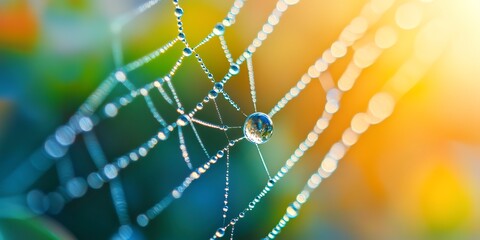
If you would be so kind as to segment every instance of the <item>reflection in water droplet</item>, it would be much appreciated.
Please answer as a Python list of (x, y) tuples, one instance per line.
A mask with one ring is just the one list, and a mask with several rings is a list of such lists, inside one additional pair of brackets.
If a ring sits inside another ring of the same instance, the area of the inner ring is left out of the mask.
[(271, 119), (266, 113), (256, 112), (247, 117), (243, 129), (244, 134), (247, 140), (253, 143), (259, 144), (263, 144), (269, 140), (273, 133), (273, 123)]

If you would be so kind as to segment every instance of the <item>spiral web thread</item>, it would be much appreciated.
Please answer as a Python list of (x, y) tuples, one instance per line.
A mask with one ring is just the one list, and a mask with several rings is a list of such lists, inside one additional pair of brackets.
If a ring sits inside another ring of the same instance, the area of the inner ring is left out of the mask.
[[(152, 0), (112, 22), (114, 61), (117, 69), (108, 76), (70, 119), (45, 141), (43, 148), (36, 152), (3, 182), (3, 186), (11, 186), (15, 181), (16, 191), (25, 192), (43, 174), (55, 164), (58, 172), (60, 184), (56, 191), (44, 194), (38, 190), (32, 190), (27, 195), (27, 202), (34, 211), (40, 214), (46, 211), (59, 212), (66, 203), (85, 194), (88, 188), (98, 189), (108, 182), (110, 186), (111, 197), (121, 226), (113, 237), (119, 239), (129, 239), (132, 233), (129, 211), (119, 173), (132, 163), (144, 158), (160, 142), (168, 139), (171, 132), (178, 130), (180, 152), (191, 173), (166, 196), (144, 212), (137, 215), (136, 224), (145, 227), (175, 200), (180, 198), (190, 184), (201, 177), (219, 160), (225, 158), (226, 163), (225, 204), (223, 211), (223, 225), (212, 235), (212, 239), (223, 237), (227, 230), (231, 229), (230, 238), (234, 238), (234, 226), (248, 213), (254, 210), (256, 205), (295, 165), (310, 148), (314, 147), (320, 135), (328, 126), (331, 119), (339, 109), (342, 96), (352, 88), (363, 70), (374, 64), (382, 53), (395, 45), (400, 27), (394, 24), (376, 27), (374, 39), (366, 34), (394, 4), (393, 0), (372, 0), (363, 7), (360, 13), (345, 27), (336, 41), (313, 63), (299, 80), (270, 111), (268, 115), (272, 118), (305, 89), (313, 79), (319, 78), (336, 60), (346, 56), (348, 51), (353, 51), (352, 58), (338, 81), (321, 84), (326, 92), (326, 102), (323, 112), (310, 132), (272, 178), (257, 144), (257, 149), (269, 179), (260, 193), (239, 213), (227, 222), (229, 183), (229, 157), (231, 148), (246, 138), (231, 138), (228, 133), (229, 129), (241, 127), (225, 125), (216, 98), (221, 96), (236, 110), (247, 116), (224, 89), (224, 85), (240, 71), (241, 66), (245, 61), (248, 72), (251, 99), (255, 112), (257, 103), (252, 56), (274, 30), (284, 12), (300, 0), (279, 0), (257, 36), (238, 58), (234, 59), (223, 36), (240, 12), (245, 1), (235, 0), (225, 19), (213, 27), (212, 31), (196, 45), (190, 45), (184, 32), (182, 18), (184, 12), (177, 0), (173, 0), (178, 29), (178, 35), (162, 47), (132, 62), (123, 64), (120, 35), (124, 26), (161, 1)], [(321, 182), (335, 171), (339, 162), (358, 139), (372, 125), (378, 124), (391, 115), (396, 102), (417, 83), (438, 57), (448, 41), (443, 41), (426, 57), (419, 46), (411, 56), (385, 84), (382, 90), (372, 96), (367, 110), (356, 114), (342, 136), (319, 162), (319, 168), (310, 176), (303, 189), (287, 207), (284, 215), (265, 238), (274, 239), (289, 221), (297, 216), (301, 207)], [(143, 98), (152, 116), (161, 126), (157, 133), (141, 145), (109, 163), (94, 132), (95, 126), (105, 118), (114, 118), (121, 109), (127, 106), (137, 98)], [(195, 57), (212, 84), (212, 89), (188, 112), (174, 89), (175, 74), (186, 57)], [(168, 51), (174, 44), (183, 44), (185, 49), (168, 74), (139, 88), (130, 81), (128, 74)], [(211, 73), (196, 50), (215, 37), (219, 38), (220, 45), (230, 66), (226, 75), (219, 79)], [(98, 170), (85, 177), (75, 177), (71, 160), (65, 155), (80, 133), (83, 137), (88, 152)], [(215, 153), (208, 152), (196, 128), (196, 124), (223, 131), (229, 143)], [(192, 166), (182, 130), (187, 126), (191, 128), (208, 161), (198, 167)], [(168, 123), (154, 105), (148, 93), (158, 91), (167, 104), (177, 108), (178, 118), (175, 122)], [(209, 123), (194, 116), (203, 109), (205, 104), (214, 104), (220, 124)], [(111, 102), (104, 103), (106, 98), (118, 83), (130, 92)], [(432, 20), (422, 26), (418, 38), (431, 28), (438, 28), (439, 22)], [(50, 202), (50, 209), (42, 209), (35, 205), (38, 199)], [(355, 49), (351, 48), (357, 41), (367, 39), (366, 43)], [(408, 3), (420, 6), (420, 2), (413, 1)]]

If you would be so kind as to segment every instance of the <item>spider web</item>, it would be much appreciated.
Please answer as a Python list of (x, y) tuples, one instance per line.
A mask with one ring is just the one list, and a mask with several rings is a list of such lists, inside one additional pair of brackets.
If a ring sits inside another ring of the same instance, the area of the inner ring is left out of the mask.
[[(242, 211), (232, 214), (229, 210), (230, 180), (230, 154), (237, 144), (246, 140), (242, 134), (234, 134), (242, 127), (226, 122), (221, 110), (224, 106), (219, 104), (220, 99), (244, 117), (248, 116), (225, 88), (241, 71), (247, 70), (250, 96), (253, 109), (257, 113), (257, 102), (253, 56), (281, 21), (281, 16), (300, 0), (279, 0), (255, 38), (236, 59), (231, 53), (224, 35), (235, 22), (246, 1), (236, 0), (223, 20), (214, 26), (208, 35), (196, 44), (189, 42), (183, 28), (182, 17), (186, 14), (177, 0), (172, 1), (177, 28), (177, 35), (156, 50), (131, 62), (124, 64), (120, 36), (125, 26), (162, 1), (151, 0), (115, 20), (111, 26), (114, 37), (113, 44), (113, 55), (116, 68), (87, 99), (65, 125), (61, 126), (45, 141), (44, 145), (5, 180), (3, 185), (15, 185), (17, 191), (27, 192), (27, 204), (37, 214), (60, 212), (65, 204), (86, 194), (88, 189), (100, 189), (108, 183), (111, 197), (120, 226), (112, 238), (119, 239), (130, 239), (135, 237), (132, 226), (146, 227), (176, 200), (182, 197), (192, 184), (207, 174), (212, 167), (223, 161), (226, 165), (225, 178), (224, 205), (222, 209), (222, 224), (212, 234), (211, 239), (227, 236), (233, 239), (236, 224), (244, 219), (302, 158), (308, 150), (315, 146), (322, 132), (327, 129), (333, 116), (339, 111), (342, 96), (353, 88), (362, 71), (374, 64), (384, 51), (394, 46), (402, 26), (391, 24), (380, 25), (379, 20), (394, 4), (394, 0), (368, 2), (343, 30), (336, 40), (321, 55), (268, 113), (272, 119), (307, 88), (312, 81), (321, 78), (337, 60), (352, 55), (350, 61), (337, 81), (325, 80), (321, 81), (326, 100), (323, 111), (311, 130), (278, 171), (272, 172), (265, 160), (259, 145), (254, 144), (268, 179), (261, 190)], [(274, 239), (287, 224), (299, 214), (300, 209), (320, 183), (335, 171), (339, 162), (370, 126), (380, 123), (392, 114), (396, 102), (418, 82), (440, 53), (446, 42), (436, 49), (436, 55), (422, 57), (420, 48), (398, 68), (397, 72), (386, 82), (382, 90), (372, 96), (366, 111), (355, 114), (340, 140), (333, 144), (327, 154), (320, 160), (318, 169), (312, 173), (302, 189), (285, 209), (285, 213), (265, 238)], [(145, 159), (156, 146), (172, 138), (173, 133), (178, 134), (178, 146), (184, 163), (190, 171), (176, 187), (150, 207), (135, 215), (132, 223), (123, 184), (118, 176), (136, 162)], [(95, 132), (96, 127), (102, 122), (114, 118), (138, 99), (143, 99), (151, 116), (161, 127), (139, 146), (109, 161)], [(185, 105), (176, 89), (177, 73), (186, 59), (195, 59), (210, 82), (209, 90), (195, 105)], [(130, 75), (147, 64), (170, 51), (179, 47), (182, 51), (168, 73), (140, 87), (135, 86)], [(84, 177), (74, 176), (72, 163), (67, 154), (80, 134), (89, 155), (97, 169)], [(218, 77), (208, 68), (198, 50), (216, 38), (222, 50), (229, 65), (225, 75)], [(61, 185), (55, 190), (47, 194), (32, 188), (32, 184), (54, 166), (57, 170)], [(226, 143), (215, 151), (210, 151), (197, 127), (204, 127), (223, 133)], [(151, 96), (154, 92), (159, 94), (165, 104), (175, 108), (176, 119), (170, 122), (159, 109)], [(201, 148), (203, 163), (195, 163), (187, 145), (187, 130), (192, 131), (194, 140)], [(215, 123), (197, 117), (206, 107), (213, 107), (218, 118)], [(117, 85), (127, 90), (126, 94), (113, 94)], [(434, 21), (424, 25), (424, 29), (438, 27)], [(364, 41), (360, 47), (352, 48), (357, 41)]]

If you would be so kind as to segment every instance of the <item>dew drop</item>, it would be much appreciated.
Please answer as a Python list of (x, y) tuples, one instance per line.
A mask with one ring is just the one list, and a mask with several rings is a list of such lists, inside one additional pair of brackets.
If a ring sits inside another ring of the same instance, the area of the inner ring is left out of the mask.
[(217, 162), (218, 158), (216, 156), (212, 156), (209, 161), (211, 164), (215, 164)]
[(87, 189), (86, 181), (81, 178), (74, 178), (69, 181), (68, 181), (66, 185), (68, 194), (72, 197), (74, 198), (78, 198), (82, 196), (86, 193)]
[(118, 159), (117, 162), (118, 166), (121, 168), (126, 168), (128, 166), (129, 162), (129, 158), (125, 157), (122, 157)]
[(63, 157), (66, 153), (67, 151), (67, 147), (64, 146), (59, 143), (56, 139), (52, 138), (51, 138), (45, 142), (44, 147), (46, 153), (50, 156), (54, 158), (59, 158)]
[(148, 225), (149, 221), (148, 217), (144, 214), (142, 214), (137, 217), (137, 222), (140, 226), (144, 227)]
[(114, 117), (116, 116), (118, 112), (118, 108), (112, 103), (110, 103), (106, 105), (104, 109), (105, 114), (109, 117)]
[(114, 77), (118, 80), (116, 81), (123, 82), (126, 80), (126, 76), (124, 72), (122, 71), (117, 71), (114, 75), (116, 76)]
[(169, 136), (169, 131), (165, 130), (160, 130), (162, 131), (159, 131), (157, 135), (158, 139), (163, 141), (167, 139)]
[(216, 92), (217, 91), (211, 90), (208, 95), (208, 98), (211, 99), (215, 99), (218, 95), (218, 93)]
[(71, 145), (74, 142), (75, 138), (75, 133), (73, 129), (69, 126), (63, 126), (56, 131), (55, 136), (57, 141), (61, 144), (65, 146)]
[(183, 33), (179, 33), (178, 37), (179, 37), (180, 40), (184, 40), (185, 38), (185, 34)]
[(183, 9), (179, 7), (178, 6), (175, 10), (175, 16), (180, 17), (183, 15)]
[(117, 177), (118, 175), (118, 171), (116, 167), (112, 164), (108, 164), (104, 167), (103, 171), (105, 176), (109, 179), (113, 179)]
[(184, 114), (185, 111), (183, 107), (178, 107), (176, 111), (180, 114)]
[(91, 131), (93, 127), (93, 123), (91, 119), (88, 117), (83, 117), (81, 118), (80, 118), (78, 123), (81, 130), (85, 131), (86, 132)]
[(101, 177), (98, 173), (90, 173), (87, 178), (87, 182), (90, 187), (94, 189), (98, 189), (102, 187), (104, 182)]
[(270, 179), (267, 184), (268, 187), (271, 188), (274, 186), (275, 181), (272, 179)]
[(225, 28), (223, 24), (219, 23), (214, 27), (213, 32), (215, 35), (219, 36), (224, 34)]
[(290, 218), (294, 218), (298, 216), (298, 209), (295, 205), (295, 204), (291, 203), (293, 204), (290, 204), (287, 208), (286, 215)]
[(140, 158), (138, 156), (135, 152), (131, 152), (129, 155), (129, 156), (132, 161), (136, 161)]
[(257, 112), (248, 116), (244, 124), (243, 129), (243, 133), (247, 140), (253, 143), (258, 144), (262, 144), (268, 141), (271, 137), (273, 133), (273, 123), (271, 119), (266, 113)]
[(239, 73), (240, 69), (238, 65), (236, 64), (231, 64), (229, 71), (229, 73), (233, 75), (237, 75)]
[(118, 232), (118, 236), (114, 237), (114, 239), (132, 239), (133, 231), (133, 230), (130, 226), (126, 225), (122, 225), (121, 227), (120, 225)]
[(190, 56), (192, 53), (193, 52), (192, 49), (187, 47), (188, 48), (184, 48), (183, 53), (184, 56)]
[(224, 228), (220, 228), (216, 231), (215, 236), (219, 238), (223, 237), (225, 233), (225, 229)]
[(223, 83), (219, 82), (218, 82), (214, 84), (213, 90), (218, 93), (223, 92)]
[(182, 114), (177, 120), (177, 125), (181, 126), (185, 126), (189, 124), (190, 120), (190, 117), (188, 115), (184, 114)]
[(27, 203), (30, 208), (33, 212), (38, 214), (42, 214), (47, 210), (48, 206), (48, 202), (45, 201), (45, 197), (44, 193), (38, 190), (31, 190), (27, 195)]

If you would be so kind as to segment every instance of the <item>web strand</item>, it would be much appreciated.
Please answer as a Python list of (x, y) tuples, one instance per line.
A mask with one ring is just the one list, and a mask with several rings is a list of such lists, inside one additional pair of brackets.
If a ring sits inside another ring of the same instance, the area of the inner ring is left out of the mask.
[(248, 77), (249, 77), (250, 90), (252, 101), (254, 107), (254, 111), (257, 112), (257, 108), (256, 103), (257, 102), (256, 95), (255, 84), (253, 67), (252, 58), (247, 58)]
[(265, 162), (263, 155), (258, 145), (259, 144), (255, 144), (256, 148), (258, 152), (262, 163), (264, 167), (268, 177), (268, 179), (271, 179), (271, 177), (266, 163)]

